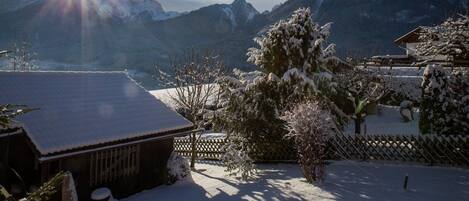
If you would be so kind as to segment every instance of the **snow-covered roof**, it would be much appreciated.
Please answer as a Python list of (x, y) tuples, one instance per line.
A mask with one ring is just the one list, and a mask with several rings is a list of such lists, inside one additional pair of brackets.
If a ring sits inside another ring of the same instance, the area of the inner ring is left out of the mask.
[[(168, 89), (164, 89), (152, 90), (148, 92), (161, 101), (169, 107), (175, 110), (176, 110), (178, 106), (176, 100), (175, 102), (173, 98), (177, 98), (177, 88), (166, 88)], [(214, 91), (213, 96), (208, 97), (207, 104), (212, 104), (216, 101), (217, 97), (215, 95), (218, 93), (214, 93), (219, 90), (219, 86), (214, 84), (207, 84), (203, 86), (205, 87), (202, 91), (202, 95), (205, 95), (206, 92), (208, 87), (212, 87), (214, 88), (210, 91)]]
[(423, 30), (429, 27), (423, 26), (419, 26), (411, 31), (396, 39), (394, 42), (398, 44), (412, 43), (419, 42), (419, 37), (422, 31), (425, 31)]
[(40, 109), (21, 116), (17, 119), (22, 123), (27, 134), (40, 153), (44, 155), (95, 145), (151, 135), (162, 135), (172, 131), (191, 128), (193, 124), (170, 109), (134, 81), (124, 72), (12, 72), (0, 71), (0, 104), (24, 104), (32, 108)]
[(407, 55), (375, 55), (377, 56), (373, 56), (370, 58), (375, 59), (407, 59), (410, 57)]

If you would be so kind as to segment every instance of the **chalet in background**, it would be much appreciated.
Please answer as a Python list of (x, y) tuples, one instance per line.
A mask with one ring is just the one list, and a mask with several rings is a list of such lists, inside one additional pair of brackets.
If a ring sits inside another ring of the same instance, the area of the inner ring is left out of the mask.
[[(448, 63), (448, 58), (444, 55), (433, 55), (425, 56), (417, 55), (416, 51), (418, 44), (422, 42), (419, 37), (428, 27), (420, 26), (398, 38), (393, 42), (406, 51), (404, 55), (379, 55), (371, 57), (370, 62), (374, 64), (381, 65), (410, 65), (417, 62), (428, 61), (438, 63), (440, 63), (444, 65)], [(469, 66), (469, 61), (466, 61), (456, 58), (455, 63), (456, 66)]]
[(7, 55), (9, 52), (4, 50), (0, 50), (0, 58), (1, 58)]
[[(73, 174), (80, 200), (89, 200), (91, 191), (104, 186), (111, 189), (115, 197), (123, 197), (165, 183), (167, 178), (167, 161), (173, 149), (173, 137), (191, 133), (193, 124), (169, 108), (128, 77), (125, 72), (0, 72), (0, 104), (21, 104), (40, 109), (18, 117), (17, 129), (0, 131), (0, 158), (3, 165), (0, 169), (4, 171), (0, 179), (2, 184), (7, 184), (7, 188), (18, 187), (25, 190), (41, 184), (60, 171), (69, 171)], [(23, 182), (5, 167), (12, 167), (24, 180)]]

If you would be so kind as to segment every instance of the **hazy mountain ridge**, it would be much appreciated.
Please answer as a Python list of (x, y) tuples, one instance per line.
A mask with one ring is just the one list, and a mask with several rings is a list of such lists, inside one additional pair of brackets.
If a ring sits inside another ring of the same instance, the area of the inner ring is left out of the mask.
[[(469, 0), (415, 0), (411, 1), (403, 0), (390, 1), (386, 0), (289, 0), (269, 12), (260, 13), (249, 3), (244, 0), (237, 0), (230, 4), (216, 4), (164, 20), (154, 20), (158, 13), (166, 12), (155, 0), (131, 0), (136, 2), (147, 3), (153, 6), (135, 7), (130, 8), (121, 15), (110, 15), (106, 16), (102, 6), (88, 5), (84, 16), (81, 1), (77, 1), (64, 13), (62, 1), (52, 0), (37, 0), (18, 9), (7, 13), (0, 13), (0, 48), (8, 48), (15, 41), (26, 39), (30, 41), (38, 53), (38, 59), (52, 63), (79, 64), (100, 70), (113, 69), (136, 69), (141, 72), (152, 73), (154, 64), (167, 65), (170, 57), (175, 56), (190, 48), (201, 49), (211, 49), (220, 53), (230, 67), (249, 68), (253, 67), (246, 62), (246, 50), (255, 45), (252, 40), (270, 25), (288, 16), (299, 7), (309, 7), (315, 12), (314, 19), (320, 23), (333, 22), (331, 41), (337, 44), (338, 54), (342, 56), (349, 55), (361, 57), (376, 54), (389, 54), (404, 53), (393, 43), (394, 39), (420, 25), (434, 25), (464, 9), (464, 5), (469, 5)], [(54, 1), (53, 6), (46, 3)]]
[(103, 0), (97, 0), (98, 6), (98, 14), (102, 17), (117, 17), (121, 18), (125, 20), (135, 20), (146, 15), (153, 20), (163, 20), (175, 17), (181, 14), (177, 12), (166, 12), (158, 1), (154, 0), (119, 0), (115, 1)]

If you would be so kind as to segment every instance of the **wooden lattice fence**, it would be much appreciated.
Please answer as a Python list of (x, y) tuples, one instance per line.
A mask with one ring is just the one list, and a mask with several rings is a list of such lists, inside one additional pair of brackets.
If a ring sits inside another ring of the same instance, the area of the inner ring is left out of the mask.
[[(280, 142), (267, 142), (259, 143), (254, 146), (250, 147), (251, 152), (250, 157), (259, 162), (276, 162), (283, 161), (287, 162), (292, 161), (296, 161), (296, 152), (293, 145), (289, 142)], [(224, 143), (224, 139), (199, 139), (197, 143), (197, 158), (200, 159), (219, 160), (224, 153), (222, 147)], [(176, 138), (174, 142), (174, 150), (182, 155), (187, 157), (191, 156), (191, 143), (190, 138)]]
[[(197, 142), (197, 158), (200, 159), (219, 160), (220, 158), (223, 154), (222, 147), (224, 143), (224, 139), (199, 139)], [(190, 138), (176, 138), (174, 141), (174, 150), (182, 155), (187, 157), (191, 156), (191, 142)]]
[[(428, 135), (412, 136), (390, 135), (338, 135), (331, 138), (328, 143), (328, 158), (338, 160), (370, 160), (393, 161), (400, 161), (420, 163), (430, 165), (439, 165), (463, 167), (469, 167), (469, 137), (461, 136), (450, 136)], [(296, 153), (291, 143), (281, 142), (266, 142), (250, 148), (253, 152), (249, 154), (257, 161), (296, 161)], [(223, 139), (201, 139), (198, 143), (198, 159), (208, 159), (219, 160), (223, 153), (222, 148), (224, 141)], [(190, 140), (186, 138), (175, 139), (175, 150), (185, 156), (190, 156)]]
[(339, 135), (330, 139), (330, 145), (333, 149), (331, 157), (335, 159), (368, 160), (399, 161), (422, 163), (432, 165), (443, 165), (450, 166), (469, 167), (469, 137), (459, 136), (420, 135), (419, 136), (375, 135)]

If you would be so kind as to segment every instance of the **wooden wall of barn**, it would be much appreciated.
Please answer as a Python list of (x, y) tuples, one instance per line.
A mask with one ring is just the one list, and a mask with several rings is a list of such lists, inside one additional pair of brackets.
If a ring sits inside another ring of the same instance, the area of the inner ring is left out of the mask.
[(101, 187), (106, 187), (110, 188), (115, 198), (123, 198), (144, 190), (152, 188), (167, 182), (167, 171), (166, 167), (168, 158), (173, 150), (173, 138), (168, 138), (168, 139), (146, 142), (140, 144), (139, 161), (139, 173), (135, 175), (120, 179), (112, 182), (90, 186), (90, 168), (91, 154), (84, 154), (45, 163), (40, 166), (48, 177), (53, 176), (53, 174), (61, 170), (65, 171), (69, 171), (73, 174), (80, 201), (90, 200), (91, 192), (95, 189)]

